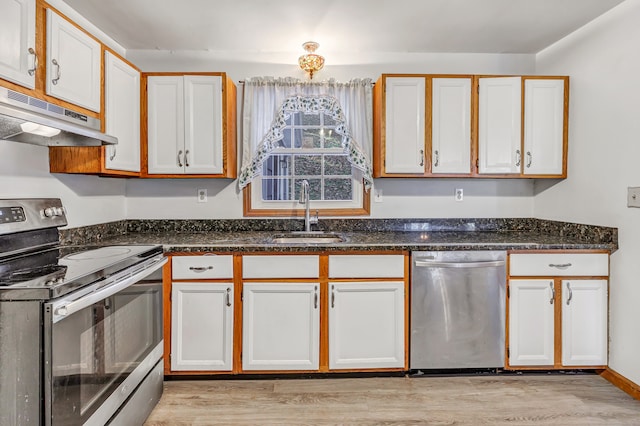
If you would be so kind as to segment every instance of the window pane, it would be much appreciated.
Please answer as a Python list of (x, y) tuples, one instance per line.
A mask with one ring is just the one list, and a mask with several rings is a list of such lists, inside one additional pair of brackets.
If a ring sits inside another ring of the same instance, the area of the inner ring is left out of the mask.
[(335, 129), (324, 129), (324, 148), (340, 148), (342, 145), (342, 136), (341, 136), (335, 132)]
[(290, 179), (274, 179), (263, 177), (262, 180), (262, 199), (266, 201), (291, 200), (291, 188)]
[(287, 176), (291, 174), (291, 155), (271, 155), (263, 162), (263, 176)]
[(287, 128), (283, 129), (283, 139), (278, 143), (278, 147), (289, 148), (293, 147), (292, 146), (292, 132), (290, 128)]
[(295, 148), (320, 148), (321, 144), (320, 129), (295, 129)]
[(325, 179), (325, 187), (324, 200), (343, 200), (348, 201), (352, 199), (352, 185), (353, 181), (349, 178), (338, 178), (334, 179)]
[(334, 126), (337, 124), (336, 121), (329, 115), (325, 114), (323, 115), (324, 121), (324, 125), (327, 126)]
[(299, 124), (306, 126), (320, 126), (321, 121), (320, 120), (320, 114), (300, 114), (301, 118), (301, 123)]
[(324, 155), (325, 171), (324, 175), (332, 175), (334, 176), (339, 175), (352, 176), (352, 167), (348, 160), (346, 155)]
[[(321, 200), (321, 179), (306, 179), (309, 183), (310, 189), (310, 200)], [(305, 179), (301, 179), (296, 181), (295, 186), (295, 191), (296, 199), (300, 200), (300, 194), (302, 182)]]
[(310, 176), (308, 175), (320, 176), (322, 172), (322, 155), (296, 155), (294, 160), (295, 172), (294, 172), (296, 176)]

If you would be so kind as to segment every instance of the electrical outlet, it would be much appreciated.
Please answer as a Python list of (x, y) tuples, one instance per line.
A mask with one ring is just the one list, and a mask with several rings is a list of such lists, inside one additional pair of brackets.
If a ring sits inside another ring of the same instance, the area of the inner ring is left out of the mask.
[(374, 202), (379, 203), (381, 203), (383, 200), (383, 193), (382, 189), (378, 189), (374, 190)]
[(461, 188), (457, 189), (455, 189), (454, 198), (455, 196), (455, 201), (459, 202), (463, 201), (463, 189)]
[(208, 201), (207, 196), (207, 189), (197, 189), (197, 201), (200, 203), (205, 203)]

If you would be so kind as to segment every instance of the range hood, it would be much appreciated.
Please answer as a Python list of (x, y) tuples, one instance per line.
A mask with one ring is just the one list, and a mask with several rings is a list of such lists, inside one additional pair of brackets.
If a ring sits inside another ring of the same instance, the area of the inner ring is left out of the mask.
[(100, 120), (11, 90), (0, 86), (0, 139), (45, 146), (96, 146), (117, 144), (117, 138), (100, 132)]

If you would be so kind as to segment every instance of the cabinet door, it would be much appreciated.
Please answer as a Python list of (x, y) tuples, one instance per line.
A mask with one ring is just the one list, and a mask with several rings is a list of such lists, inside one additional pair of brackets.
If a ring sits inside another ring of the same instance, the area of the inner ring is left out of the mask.
[(148, 104), (147, 108), (148, 114), (148, 174), (180, 174), (184, 173), (184, 81), (182, 76), (166, 76), (158, 77), (150, 76), (147, 80)]
[(471, 128), (471, 78), (432, 78), (432, 144), (431, 161), (433, 174), (448, 173), (470, 174)]
[(479, 153), (479, 173), (494, 174), (501, 174), (520, 173), (522, 157), (521, 148), (521, 77), (502, 77), (498, 78), (479, 78)]
[(36, 66), (35, 47), (35, 0), (0, 0), (0, 38), (0, 77), (28, 88), (35, 88), (35, 70)]
[(106, 133), (118, 138), (118, 144), (106, 147), (106, 169), (140, 172), (140, 72), (109, 52), (105, 52), (105, 117)]
[(562, 280), (562, 365), (567, 366), (600, 366), (607, 365), (607, 345), (608, 341), (607, 334), (608, 327), (607, 322), (608, 303), (607, 280)]
[(394, 368), (404, 368), (405, 343), (404, 314), (404, 282), (351, 282), (349, 283), (330, 283), (329, 336), (329, 369)]
[(554, 366), (554, 313), (555, 293), (553, 280), (509, 280), (509, 347), (510, 353), (509, 362), (510, 366)]
[(193, 370), (198, 371), (232, 371), (233, 325), (233, 283), (172, 283), (171, 360), (171, 369), (175, 371)]
[(384, 167), (385, 173), (392, 174), (424, 174), (425, 154), (425, 99), (426, 95), (425, 88), (426, 82), (425, 78), (393, 77), (387, 77), (385, 81), (385, 163)]
[(243, 287), (243, 339), (242, 360), (243, 370), (267, 370), (271, 371), (286, 370), (317, 370), (319, 366), (319, 330), (320, 326), (319, 303), (319, 283), (245, 283)]
[(564, 151), (565, 83), (564, 79), (525, 79), (524, 134), (524, 174), (546, 175), (563, 175)]
[(223, 143), (222, 120), (222, 76), (184, 76), (185, 104), (185, 172), (189, 174), (220, 174), (223, 170)]
[(61, 17), (51, 10), (47, 8), (47, 73), (46, 90), (47, 94), (100, 113), (101, 89), (101, 47), (99, 43), (70, 22)]

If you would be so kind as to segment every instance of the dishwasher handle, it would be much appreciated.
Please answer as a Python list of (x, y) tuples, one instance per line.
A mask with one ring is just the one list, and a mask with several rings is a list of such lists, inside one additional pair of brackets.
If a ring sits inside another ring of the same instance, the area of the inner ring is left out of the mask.
[(493, 267), (497, 267), (505, 265), (505, 260), (490, 261), (468, 262), (447, 262), (430, 260), (422, 259), (415, 259), (415, 266), (420, 267), (429, 267), (452, 268), (478, 268)]

